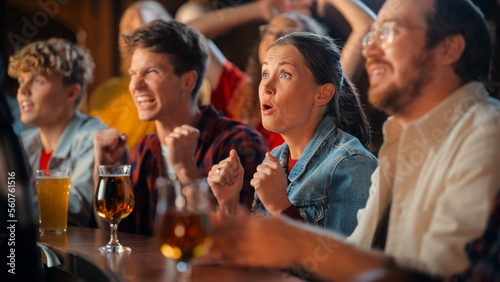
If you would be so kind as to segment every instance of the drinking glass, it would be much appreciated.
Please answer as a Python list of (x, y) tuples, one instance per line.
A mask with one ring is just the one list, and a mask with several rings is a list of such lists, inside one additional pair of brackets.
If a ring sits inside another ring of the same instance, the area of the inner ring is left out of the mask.
[(36, 170), (36, 186), (38, 199), (39, 213), (39, 231), (43, 233), (51, 232), (54, 233), (61, 234), (65, 232), (67, 228), (68, 204), (68, 200), (70, 185), (70, 169), (55, 170)]
[(157, 179), (158, 195), (158, 199), (156, 219), (156, 240), (163, 255), (176, 261), (176, 269), (180, 275), (179, 280), (189, 280), (191, 272), (191, 267), (190, 260), (195, 257), (198, 257), (206, 253), (212, 245), (208, 215), (209, 208), (208, 193), (208, 184), (205, 179), (195, 180), (186, 185), (182, 185), (176, 180), (169, 180), (161, 177)]
[(99, 179), (98, 186), (95, 192), (95, 196), (94, 201), (95, 209), (98, 215), (110, 223), (111, 234), (111, 238), (107, 245), (99, 248), (100, 253), (105, 253), (112, 252), (117, 253), (130, 252), (131, 248), (122, 246), (117, 239), (117, 231), (118, 223), (132, 212), (134, 205), (134, 196), (131, 189), (130, 178), (131, 165), (125, 165), (116, 166), (112, 165), (98, 165)]

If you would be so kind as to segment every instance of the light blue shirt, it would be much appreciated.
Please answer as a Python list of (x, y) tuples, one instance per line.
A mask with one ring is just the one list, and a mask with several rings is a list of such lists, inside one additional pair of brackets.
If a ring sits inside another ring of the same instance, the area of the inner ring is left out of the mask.
[[(93, 205), (94, 184), (93, 179), (94, 161), (93, 136), (96, 131), (103, 130), (107, 128), (98, 118), (92, 117), (76, 112), (66, 127), (48, 164), (48, 169), (70, 169), (70, 188), (68, 204), (68, 224), (77, 225), (88, 226)], [(42, 149), (42, 145), (38, 128), (31, 128), (21, 132), (21, 135), (28, 162), (31, 167), (33, 176), (39, 167)], [(37, 197), (34, 196), (36, 212), (38, 210)]]
[[(358, 210), (364, 207), (368, 198), (371, 184), (370, 176), (377, 167), (377, 159), (361, 145), (358, 139), (336, 127), (330, 117), (326, 116), (319, 124), (314, 137), (309, 143), (294, 167), (288, 175), (289, 184), (287, 190), (289, 200), (298, 210), (307, 223), (321, 226), (347, 236), (351, 234), (357, 224), (356, 214)], [(286, 171), (289, 155), (289, 146), (285, 143), (271, 151), (272, 155), (279, 158), (282, 167)], [(254, 214), (259, 215), (269, 214), (255, 192)]]

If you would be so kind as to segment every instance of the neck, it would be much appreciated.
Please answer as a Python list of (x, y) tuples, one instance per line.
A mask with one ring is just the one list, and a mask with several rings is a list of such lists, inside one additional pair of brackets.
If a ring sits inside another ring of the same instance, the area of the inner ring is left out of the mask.
[(39, 126), (40, 136), (41, 141), (43, 148), (43, 150), (47, 153), (51, 152), (55, 150), (58, 144), (59, 140), (63, 133), (67, 125), (73, 116), (71, 116), (63, 122), (54, 125), (44, 126)]
[(412, 102), (403, 113), (398, 113), (393, 115), (396, 120), (404, 127), (418, 120), (428, 113), (450, 96), (458, 89), (462, 86), (460, 78), (454, 74), (445, 73), (441, 75), (438, 74), (434, 80), (422, 89), (421, 95)]
[(161, 143), (165, 146), (165, 138), (171, 134), (177, 127), (184, 125), (189, 125), (193, 127), (196, 127), (198, 123), (201, 116), (201, 113), (199, 109), (196, 105), (192, 106), (180, 111), (177, 111), (171, 115), (163, 119), (159, 120), (155, 120), (156, 130)]
[(318, 126), (324, 116), (324, 112), (323, 115), (312, 115), (317, 117), (312, 119), (304, 126), (298, 127), (287, 132), (281, 134), (288, 146), (290, 151), (290, 157), (293, 159), (298, 160), (304, 151), (307, 146), (311, 141), (314, 137)]

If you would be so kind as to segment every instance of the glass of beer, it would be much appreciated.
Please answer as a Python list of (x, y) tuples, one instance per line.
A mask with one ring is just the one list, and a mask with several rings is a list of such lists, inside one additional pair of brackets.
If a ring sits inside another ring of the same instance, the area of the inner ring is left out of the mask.
[(130, 247), (125, 247), (120, 244), (117, 238), (117, 231), (118, 223), (132, 212), (135, 203), (133, 193), (131, 189), (130, 178), (131, 165), (122, 165), (118, 166), (112, 165), (98, 165), (99, 181), (94, 197), (94, 203), (95, 209), (98, 215), (110, 223), (111, 238), (107, 245), (99, 248), (100, 253), (122, 253), (131, 251)]
[(176, 261), (176, 269), (180, 275), (179, 279), (189, 280), (191, 272), (190, 260), (195, 257), (198, 257), (206, 253), (212, 245), (208, 215), (209, 207), (208, 191), (209, 187), (205, 179), (201, 180), (195, 180), (186, 185), (182, 185), (176, 180), (169, 180), (161, 177), (157, 179), (158, 197), (155, 232), (156, 240), (163, 255)]
[(64, 233), (67, 228), (68, 206), (68, 200), (70, 185), (70, 169), (65, 169), (63, 170), (36, 170), (36, 186), (38, 198), (39, 216), (39, 228), (40, 232)]

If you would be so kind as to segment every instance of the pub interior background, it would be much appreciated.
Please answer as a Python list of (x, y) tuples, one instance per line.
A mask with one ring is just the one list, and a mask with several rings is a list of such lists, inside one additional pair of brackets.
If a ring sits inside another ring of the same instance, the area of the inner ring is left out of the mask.
[[(4, 76), (7, 67), (9, 55), (29, 42), (57, 37), (65, 38), (89, 49), (96, 63), (93, 82), (89, 86), (87, 90), (88, 95), (102, 82), (111, 77), (120, 75), (120, 58), (118, 48), (118, 29), (120, 18), (123, 12), (135, 0), (0, 0), (0, 41), (0, 55), (4, 63)], [(240, 69), (245, 70), (247, 59), (259, 36), (258, 27), (264, 22), (253, 22), (238, 27), (213, 40), (229, 60), (237, 65)], [(492, 79), (487, 88), (492, 96), (500, 98), (500, 45), (498, 41), (500, 37), (500, 0), (473, 0), (481, 9), (490, 23), (494, 41), (494, 53)], [(367, 103), (366, 92), (368, 86), (366, 72), (357, 85), (373, 131), (371, 150), (376, 154), (382, 141), (381, 126), (386, 118), (384, 114), (374, 109)], [(341, 43), (346, 40), (351, 28), (338, 12), (335, 16), (320, 20), (328, 26), (335, 26), (341, 33), (331, 32), (331, 36)], [(252, 0), (190, 0), (196, 2), (206, 2), (214, 9), (240, 5)], [(173, 17), (185, 0), (158, 0)], [(6, 76), (4, 93), (9, 96), (15, 98), (18, 85), (16, 81)], [(365, 4), (377, 13), (385, 0), (362, 0)], [(82, 103), (81, 111), (86, 112), (86, 99)]]

